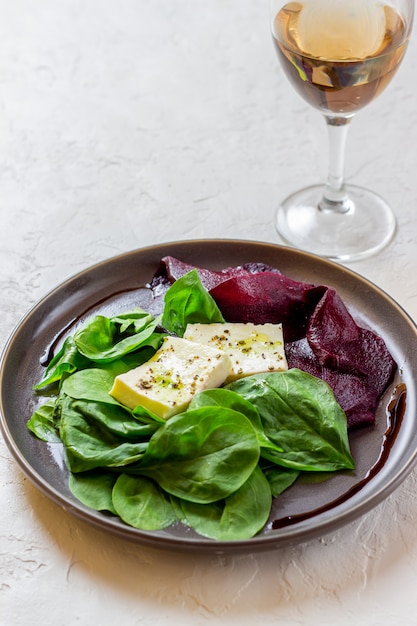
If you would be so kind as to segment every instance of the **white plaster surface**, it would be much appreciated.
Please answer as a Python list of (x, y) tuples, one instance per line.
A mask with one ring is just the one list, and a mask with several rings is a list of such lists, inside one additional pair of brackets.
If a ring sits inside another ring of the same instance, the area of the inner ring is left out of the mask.
[[(0, 341), (2, 346), (28, 308), (62, 280), (98, 261), (148, 244), (185, 239), (227, 237), (278, 242), (272, 223), (276, 203), (303, 183), (323, 179), (327, 168), (323, 119), (296, 96), (278, 67), (270, 39), (267, 0), (12, 0), (0, 0)], [(335, 533), (302, 545), (261, 554), (206, 556), (157, 551), (109, 536), (68, 515), (35, 489), (12, 458), (4, 441), (0, 438), (0, 626), (92, 626), (238, 625), (409, 626), (417, 625), (417, 470), (375, 510)], [(412, 40), (405, 62), (387, 92), (353, 121), (348, 139), (346, 177), (376, 190), (391, 202), (399, 220), (395, 241), (375, 258), (350, 265), (392, 295), (415, 319), (417, 315), (417, 44)]]

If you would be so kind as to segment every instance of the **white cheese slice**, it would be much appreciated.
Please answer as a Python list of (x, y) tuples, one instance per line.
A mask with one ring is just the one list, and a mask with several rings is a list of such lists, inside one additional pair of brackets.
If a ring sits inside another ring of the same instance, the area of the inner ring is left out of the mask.
[(229, 382), (248, 375), (271, 371), (283, 371), (288, 369), (283, 340), (282, 325), (269, 323), (264, 324), (242, 323), (214, 323), (210, 324), (188, 324), (183, 338), (223, 350), (231, 359), (233, 369), (225, 382)]
[(222, 385), (231, 371), (231, 360), (225, 352), (215, 347), (199, 345), (178, 337), (166, 337), (162, 346), (149, 361), (123, 374), (116, 376), (110, 394), (124, 405), (132, 409), (139, 405), (143, 406), (157, 415), (164, 419), (168, 418), (185, 410), (195, 394), (205, 389), (218, 387)]

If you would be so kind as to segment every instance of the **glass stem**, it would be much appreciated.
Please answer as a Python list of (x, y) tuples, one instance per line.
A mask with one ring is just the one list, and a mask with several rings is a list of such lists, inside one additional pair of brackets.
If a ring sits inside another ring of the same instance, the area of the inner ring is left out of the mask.
[(345, 149), (348, 130), (351, 116), (325, 116), (328, 134), (329, 152), (329, 171), (322, 199), (319, 204), (319, 209), (323, 211), (329, 211), (339, 213), (345, 213), (353, 209), (353, 205), (349, 199), (344, 184), (344, 171)]

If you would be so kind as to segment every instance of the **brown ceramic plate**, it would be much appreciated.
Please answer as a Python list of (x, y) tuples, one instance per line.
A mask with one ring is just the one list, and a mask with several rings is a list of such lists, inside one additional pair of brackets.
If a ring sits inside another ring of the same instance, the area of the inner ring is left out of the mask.
[[(293, 249), (256, 242), (230, 240), (204, 240), (164, 244), (133, 251), (98, 264), (78, 274), (57, 287), (28, 312), (10, 337), (2, 356), (0, 380), (1, 388), (1, 426), (4, 437), (13, 455), (23, 470), (39, 489), (69, 512), (95, 526), (129, 539), (163, 548), (255, 551), (308, 540), (339, 528), (373, 508), (397, 487), (416, 463), (417, 445), (416, 378), (417, 366), (417, 335), (416, 326), (398, 304), (373, 284), (344, 267)], [(253, 261), (267, 262), (294, 279), (333, 286), (337, 290), (360, 325), (370, 328), (382, 336), (399, 366), (397, 378), (379, 403), (376, 428), (360, 430), (351, 436), (351, 449), (356, 462), (355, 473), (338, 474), (323, 482), (298, 483), (274, 501), (269, 523), (259, 535), (249, 540), (233, 542), (219, 542), (203, 538), (179, 524), (165, 531), (145, 532), (127, 526), (117, 518), (88, 509), (73, 497), (68, 488), (68, 479), (60, 444), (49, 445), (35, 439), (25, 426), (37, 403), (31, 386), (40, 379), (42, 372), (40, 360), (46, 348), (59, 342), (67, 332), (71, 332), (89, 316), (97, 312), (105, 314), (121, 312), (139, 304), (146, 309), (150, 296), (144, 286), (152, 277), (163, 255), (172, 255), (195, 265), (217, 269)], [(387, 437), (387, 407), (394, 389), (404, 383), (407, 390), (405, 410), (397, 416), (391, 435)], [(272, 522), (277, 520), (278, 528), (272, 529)]]

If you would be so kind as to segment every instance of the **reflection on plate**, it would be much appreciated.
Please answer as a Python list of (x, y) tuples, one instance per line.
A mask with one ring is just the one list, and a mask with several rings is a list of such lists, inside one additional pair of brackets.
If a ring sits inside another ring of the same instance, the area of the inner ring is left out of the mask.
[[(390, 494), (408, 474), (416, 462), (417, 437), (416, 384), (413, 373), (417, 370), (417, 331), (415, 325), (401, 308), (383, 292), (360, 276), (336, 264), (299, 251), (271, 244), (231, 240), (205, 240), (172, 243), (150, 247), (127, 253), (96, 265), (76, 275), (59, 286), (33, 307), (16, 328), (3, 352), (0, 377), (1, 389), (1, 428), (8, 446), (22, 469), (38, 488), (59, 505), (90, 524), (129, 539), (163, 548), (255, 551), (306, 540), (333, 531), (368, 511)], [(338, 474), (327, 480), (314, 484), (301, 481), (274, 501), (269, 523), (260, 534), (249, 540), (233, 542), (221, 542), (205, 539), (180, 524), (163, 531), (145, 532), (127, 526), (117, 518), (88, 509), (75, 499), (70, 492), (60, 444), (48, 445), (34, 438), (25, 426), (37, 402), (31, 386), (40, 379), (42, 372), (41, 360), (46, 348), (58, 345), (67, 331), (73, 333), (76, 327), (93, 313), (114, 314), (138, 305), (148, 309), (151, 304), (149, 291), (144, 287), (152, 277), (162, 256), (171, 255), (198, 266), (219, 269), (252, 261), (270, 264), (296, 280), (332, 286), (337, 289), (352, 314), (360, 325), (370, 328), (382, 336), (399, 367), (395, 381), (382, 398), (378, 409), (376, 427), (355, 432), (351, 435), (351, 449), (357, 465), (354, 473)], [(407, 396), (405, 409), (387, 444), (387, 408), (394, 388), (406, 384)]]

